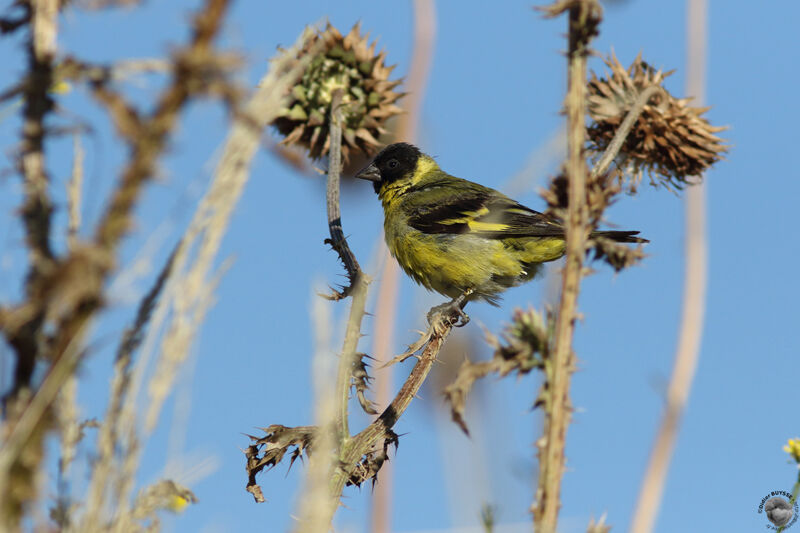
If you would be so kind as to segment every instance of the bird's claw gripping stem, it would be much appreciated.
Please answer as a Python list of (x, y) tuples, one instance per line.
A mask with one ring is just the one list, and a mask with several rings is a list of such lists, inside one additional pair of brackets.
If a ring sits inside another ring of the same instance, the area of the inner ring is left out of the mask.
[(433, 307), (427, 315), (428, 324), (433, 325), (438, 316), (449, 321), (452, 326), (457, 327), (462, 327), (469, 323), (470, 318), (463, 310), (467, 302), (467, 298), (472, 294), (473, 290), (468, 290), (456, 298), (449, 302)]

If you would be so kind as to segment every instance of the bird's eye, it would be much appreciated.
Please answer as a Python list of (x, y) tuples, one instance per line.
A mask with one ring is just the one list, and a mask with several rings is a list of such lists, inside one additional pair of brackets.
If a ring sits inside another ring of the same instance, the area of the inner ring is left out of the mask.
[(391, 169), (398, 167), (399, 163), (397, 159), (392, 159), (388, 161), (387, 166)]

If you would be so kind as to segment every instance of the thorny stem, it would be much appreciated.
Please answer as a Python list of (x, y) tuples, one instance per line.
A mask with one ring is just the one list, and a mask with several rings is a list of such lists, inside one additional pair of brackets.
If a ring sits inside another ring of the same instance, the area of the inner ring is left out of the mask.
[(352, 294), (353, 302), (347, 327), (343, 349), (339, 362), (336, 387), (336, 396), (339, 403), (336, 416), (339, 446), (343, 446), (350, 436), (348, 421), (348, 405), (353, 367), (366, 301), (366, 288), (367, 282), (354, 255), (350, 249), (343, 235), (340, 208), (341, 140), (342, 136), (341, 119), (341, 108), (342, 92), (338, 90), (333, 93), (330, 115), (330, 147), (327, 186), (327, 208), (330, 237), (330, 243), (339, 255), (346, 268), (351, 284), (341, 292), (335, 291), (331, 299), (339, 300)]
[(388, 437), (389, 432), (402, 415), (418, 392), (427, 377), (438, 354), (452, 327), (449, 318), (439, 315), (438, 321), (431, 330), (433, 332), (411, 373), (392, 402), (377, 419), (346, 443), (343, 447), (340, 454), (340, 461), (341, 467), (336, 469), (331, 480), (330, 491), (333, 501), (329, 513), (328, 524), (331, 521), (344, 487), (359, 459), (371, 450), (376, 442), (380, 439)]
[(348, 405), (350, 394), (352, 373), (357, 356), (356, 352), (358, 342), (361, 336), (361, 325), (365, 310), (368, 281), (363, 274), (358, 276), (356, 283), (351, 293), (353, 300), (347, 325), (344, 342), (338, 368), (336, 395), (338, 406), (336, 420), (339, 447), (343, 447), (350, 438), (348, 419)]
[(325, 242), (330, 244), (339, 255), (345, 267), (350, 284), (340, 292), (334, 290), (329, 299), (338, 300), (345, 298), (350, 294), (356, 284), (361, 273), (360, 267), (343, 234), (340, 209), (341, 142), (342, 133), (341, 128), (341, 112), (342, 90), (336, 90), (333, 94), (331, 105), (330, 126), (330, 145), (327, 187), (327, 210), (330, 239)]
[[(430, 338), (410, 375), (392, 402), (377, 419), (354, 437), (350, 437), (347, 417), (351, 375), (366, 301), (366, 286), (368, 281), (359, 268), (357, 262), (342, 237), (340, 248), (336, 248), (350, 273), (346, 257), (352, 257), (354, 282), (349, 290), (353, 298), (344, 344), (339, 363), (336, 389), (337, 405), (337, 447), (338, 465), (334, 468), (329, 487), (330, 501), (325, 509), (316, 511), (325, 513), (324, 517), (316, 517), (315, 523), (331, 524), (344, 488), (362, 457), (367, 454), (380, 439), (389, 437), (389, 432), (419, 391), (452, 327), (450, 317), (440, 315), (432, 326)], [(341, 237), (341, 226), (338, 201), (341, 130), (338, 113), (338, 103), (341, 96), (337, 91), (332, 104), (330, 166), (328, 180), (328, 212), (332, 239), (336, 239), (336, 231)], [(305, 521), (301, 516), (301, 524)]]
[[(341, 221), (340, 204), (341, 143), (342, 136), (341, 119), (342, 92), (337, 90), (333, 93), (330, 115), (330, 144), (327, 186), (327, 210), (330, 239), (326, 241), (336, 250), (346, 269), (350, 283), (342, 292), (334, 291), (327, 299), (338, 300), (351, 296), (353, 300), (348, 319), (342, 351), (339, 359), (335, 392), (335, 418), (334, 453), (329, 466), (316, 465), (330, 472), (331, 480), (330, 488), (323, 506), (303, 506), (296, 531), (312, 533), (329, 529), (342, 494), (345, 478), (339, 487), (334, 481), (340, 474), (342, 464), (354, 465), (361, 455), (348, 460), (346, 451), (352, 444), (348, 420), (348, 408), (354, 364), (357, 360), (357, 346), (361, 336), (361, 324), (365, 313), (368, 279), (361, 271), (357, 261), (344, 238)], [(318, 433), (319, 444), (331, 436)], [(317, 432), (325, 432), (326, 428), (320, 427)], [(309, 476), (317, 469), (313, 467), (309, 471)]]
[(569, 5), (568, 90), (566, 101), (566, 111), (568, 123), (568, 145), (566, 169), (569, 182), (568, 195), (569, 200), (566, 223), (566, 260), (563, 272), (561, 296), (555, 328), (554, 347), (550, 377), (550, 407), (545, 417), (542, 439), (539, 444), (539, 476), (533, 512), (535, 530), (540, 533), (555, 533), (560, 505), (560, 491), (565, 462), (565, 438), (571, 414), (569, 389), (574, 357), (572, 349), (572, 341), (577, 313), (577, 300), (589, 227), (588, 207), (586, 201), (586, 163), (583, 153), (585, 138), (586, 67), (589, 41), (593, 31), (592, 25), (599, 21), (600, 6), (593, 0), (561, 4)]
[(623, 121), (617, 130), (612, 140), (601, 157), (594, 166), (590, 174), (590, 180), (605, 173), (618, 154), (629, 134), (631, 129), (638, 119), (645, 106), (654, 95), (658, 94), (662, 96), (662, 101), (666, 100), (666, 93), (662, 87), (653, 85), (647, 88), (639, 94), (636, 100)]

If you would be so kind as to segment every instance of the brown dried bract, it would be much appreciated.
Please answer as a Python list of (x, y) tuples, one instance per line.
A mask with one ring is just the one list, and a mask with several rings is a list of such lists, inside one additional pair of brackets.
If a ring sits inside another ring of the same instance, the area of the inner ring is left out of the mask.
[(354, 485), (360, 487), (363, 482), (372, 480), (373, 486), (377, 481), (377, 476), (383, 464), (388, 458), (388, 451), (390, 446), (393, 445), (397, 448), (399, 442), (398, 437), (391, 429), (385, 429), (383, 437), (373, 442), (370, 448), (362, 457), (360, 461), (356, 464), (347, 481), (348, 486)]
[(611, 239), (604, 237), (593, 237), (591, 241), (594, 253), (593, 260), (602, 260), (609, 264), (618, 272), (625, 268), (635, 265), (645, 258), (646, 255), (641, 245), (633, 247), (626, 244), (616, 242)]
[(255, 481), (256, 475), (265, 468), (270, 469), (279, 463), (287, 452), (293, 447), (290, 457), (290, 469), (292, 464), (304, 454), (310, 456), (313, 440), (317, 431), (317, 426), (288, 427), (275, 424), (262, 429), (265, 433), (263, 437), (248, 436), (252, 442), (245, 452), (247, 460), (246, 468), (248, 475), (247, 491), (253, 495), (257, 502), (262, 503), (264, 499), (261, 489)]
[(663, 89), (663, 82), (672, 72), (664, 72), (649, 65), (638, 56), (627, 70), (619, 62), (613, 53), (605, 62), (609, 70), (607, 77), (599, 77), (593, 72), (588, 88), (588, 112), (593, 122), (588, 128), (589, 148), (599, 155), (607, 148), (618, 128), (641, 92), (652, 85), (661, 86), (668, 98), (656, 96), (646, 106), (624, 142), (617, 161), (619, 170), (632, 175), (631, 189), (635, 187), (647, 171), (652, 183), (679, 189), (692, 182), (688, 178), (699, 176), (713, 164), (721, 159), (728, 148), (716, 134), (726, 128), (713, 126), (702, 116), (709, 108), (690, 107), (691, 98), (675, 98)]
[(378, 413), (376, 406), (366, 395), (369, 390), (370, 382), (373, 378), (369, 375), (368, 370), (369, 365), (366, 363), (365, 358), (372, 358), (365, 353), (357, 353), (358, 358), (353, 363), (353, 369), (351, 379), (351, 386), (355, 391), (359, 404), (366, 414), (377, 415)]

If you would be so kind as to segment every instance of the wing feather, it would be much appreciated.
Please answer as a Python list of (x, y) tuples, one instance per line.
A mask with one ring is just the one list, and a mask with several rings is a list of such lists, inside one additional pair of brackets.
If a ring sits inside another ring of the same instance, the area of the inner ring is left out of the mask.
[[(486, 238), (497, 239), (512, 237), (564, 237), (564, 228), (543, 214), (524, 206), (494, 190), (469, 182), (468, 186), (446, 182), (433, 182), (412, 192), (420, 194), (420, 199), (430, 196), (425, 202), (420, 201), (411, 211), (408, 222), (414, 228), (424, 233), (433, 234), (458, 234), (469, 233)], [(450, 194), (441, 194), (446, 191)]]

